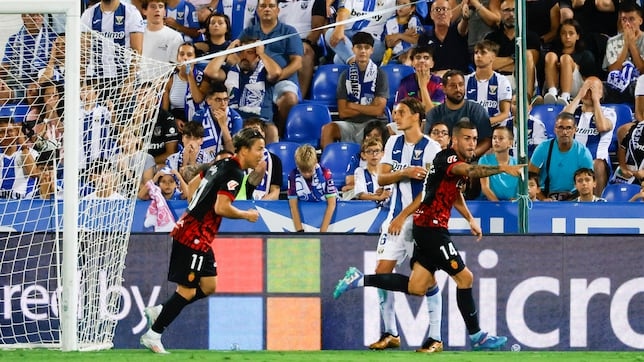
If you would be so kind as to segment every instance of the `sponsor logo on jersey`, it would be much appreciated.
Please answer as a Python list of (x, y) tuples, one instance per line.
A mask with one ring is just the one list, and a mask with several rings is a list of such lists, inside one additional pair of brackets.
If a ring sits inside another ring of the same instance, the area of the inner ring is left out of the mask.
[(235, 188), (240, 184), (236, 181), (234, 180), (232, 180), (228, 182), (227, 185), (228, 190), (231, 191), (235, 190)]

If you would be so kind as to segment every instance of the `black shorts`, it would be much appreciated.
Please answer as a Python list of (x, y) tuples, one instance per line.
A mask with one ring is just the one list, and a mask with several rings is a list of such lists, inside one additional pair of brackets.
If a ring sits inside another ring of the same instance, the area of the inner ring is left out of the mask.
[(452, 276), (457, 274), (465, 268), (465, 264), (453, 243), (447, 230), (443, 228), (438, 228), (424, 227), (413, 225), (413, 235), (415, 242), (414, 251), (411, 260), (412, 269), (415, 262), (419, 263), (428, 270), (433, 273), (440, 268)]
[(168, 274), (168, 280), (187, 287), (198, 288), (201, 277), (217, 276), (216, 262), (213, 250), (211, 249), (205, 253), (190, 248), (174, 240), (172, 249)]

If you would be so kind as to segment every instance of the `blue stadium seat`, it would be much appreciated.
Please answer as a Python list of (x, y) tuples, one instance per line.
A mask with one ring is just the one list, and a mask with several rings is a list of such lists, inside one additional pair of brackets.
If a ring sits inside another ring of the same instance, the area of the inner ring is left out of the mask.
[(640, 192), (640, 184), (634, 184), (616, 183), (614, 184), (607, 184), (602, 193), (602, 197), (611, 202), (628, 202), (632, 196)]
[(398, 88), (402, 79), (411, 74), (415, 72), (414, 68), (410, 66), (401, 64), (387, 64), (380, 67), (387, 75), (389, 90), (389, 95), (387, 103), (387, 107), (391, 109), (393, 106)]
[(15, 123), (22, 123), (29, 110), (29, 106), (20, 104), (21, 105), (15, 104), (6, 104), (0, 107), (0, 117), (8, 117), (12, 118)]
[(555, 138), (554, 127), (557, 115), (563, 110), (564, 106), (556, 104), (542, 104), (533, 106), (530, 112), (530, 116), (540, 120), (545, 124), (546, 131), (548, 138)]
[(609, 152), (616, 152), (618, 147), (617, 132), (620, 126), (633, 121), (633, 113), (630, 107), (626, 104), (603, 104), (603, 106), (614, 109), (617, 115), (616, 119), (616, 123), (615, 127), (613, 131), (613, 135), (611, 143), (609, 147)]
[(322, 126), (331, 122), (331, 115), (326, 105), (314, 103), (301, 103), (292, 107), (288, 115), (286, 122), (285, 141), (294, 142), (301, 144), (311, 144), (315, 149), (319, 147)]
[(330, 169), (336, 187), (339, 191), (345, 184), (345, 179), (347, 167), (352, 156), (360, 152), (360, 145), (352, 142), (339, 142), (335, 143), (331, 143), (326, 146), (323, 151), (320, 158), (320, 165)]
[(287, 189), (288, 185), (288, 176), (291, 171), (296, 168), (295, 158), (294, 158), (296, 149), (300, 146), (300, 144), (293, 142), (282, 141), (282, 142), (269, 143), (266, 147), (272, 153), (279, 157), (282, 163), (282, 185), (281, 190), (283, 191)]
[(337, 112), (337, 86), (340, 74), (345, 70), (348, 69), (348, 65), (328, 64), (318, 66), (313, 75), (310, 93), (311, 95), (311, 100), (320, 103), (327, 105), (332, 112)]

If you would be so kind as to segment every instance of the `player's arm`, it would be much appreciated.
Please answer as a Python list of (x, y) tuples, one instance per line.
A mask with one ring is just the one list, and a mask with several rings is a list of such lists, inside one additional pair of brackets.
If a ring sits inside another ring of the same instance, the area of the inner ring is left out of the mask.
[(407, 217), (414, 213), (420, 206), (422, 201), (423, 193), (421, 192), (416, 196), (412, 202), (408, 205), (395, 217), (391, 221), (388, 229), (388, 233), (394, 235), (398, 235), (401, 231), (405, 221)]
[(523, 169), (526, 165), (525, 164), (515, 165), (500, 165), (496, 166), (486, 165), (473, 165), (463, 162), (451, 166), (450, 172), (455, 175), (464, 176), (471, 178), (482, 178), (502, 173), (506, 173), (516, 177), (520, 176)]
[(378, 165), (378, 183), (380, 186), (384, 186), (396, 183), (406, 179), (414, 179), (421, 180), (425, 178), (427, 171), (424, 167), (418, 166), (410, 166), (391, 173), (392, 167), (390, 164), (382, 163)]
[(458, 191), (458, 195), (456, 199), (454, 204), (454, 208), (467, 220), (470, 226), (471, 231), (473, 235), (477, 236), (477, 242), (482, 238), (482, 231), (480, 227), (477, 223), (466, 204), (462, 193)]
[(251, 209), (244, 211), (239, 209), (232, 204), (233, 198), (229, 197), (225, 194), (220, 193), (216, 198), (214, 209), (216, 214), (226, 218), (235, 219), (245, 219), (251, 222), (255, 222), (259, 219), (259, 214), (257, 210)]

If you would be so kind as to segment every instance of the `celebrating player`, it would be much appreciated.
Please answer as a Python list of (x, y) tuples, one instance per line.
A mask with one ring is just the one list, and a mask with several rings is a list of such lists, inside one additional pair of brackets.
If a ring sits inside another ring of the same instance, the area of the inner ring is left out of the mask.
[(245, 169), (256, 167), (263, 158), (265, 143), (262, 134), (250, 127), (237, 133), (233, 140), (235, 155), (229, 158), (224, 158), (200, 173), (201, 180), (189, 203), (187, 210), (177, 223), (171, 234), (173, 238), (173, 244), (168, 275), (168, 280), (177, 283), (176, 292), (162, 305), (146, 308), (144, 312), (148, 320), (149, 329), (140, 339), (141, 344), (156, 353), (167, 353), (161, 341), (161, 336), (164, 330), (179, 314), (184, 307), (215, 292), (217, 279), (217, 272), (213, 244), (222, 217), (237, 219), (244, 219), (255, 223), (259, 217), (257, 210), (251, 209), (244, 211), (234, 207), (232, 203), (240, 189)]

